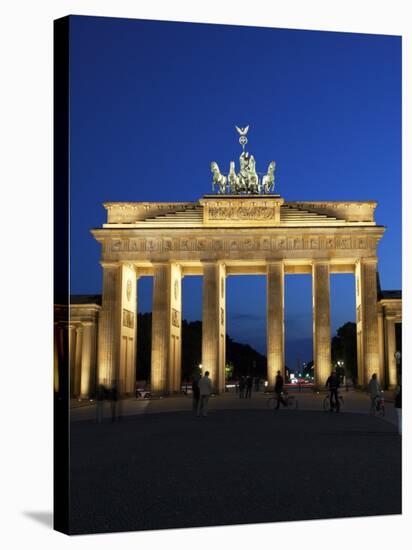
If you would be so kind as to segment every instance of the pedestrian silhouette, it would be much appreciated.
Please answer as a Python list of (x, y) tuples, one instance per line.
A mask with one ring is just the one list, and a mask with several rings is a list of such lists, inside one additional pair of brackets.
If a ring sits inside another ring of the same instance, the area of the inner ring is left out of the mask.
[(280, 408), (280, 404), (281, 402), (284, 407), (287, 407), (287, 403), (283, 398), (283, 394), (282, 396), (283, 391), (284, 381), (280, 371), (278, 369), (277, 374), (275, 381), (274, 392), (275, 392), (277, 400), (276, 410)]
[(249, 375), (246, 379), (246, 392), (245, 397), (250, 399), (251, 397), (252, 388), (253, 382), (253, 378), (250, 376)]
[(202, 375), (195, 375), (195, 376), (192, 383), (192, 412), (195, 416), (197, 414), (199, 406), (200, 392), (199, 387), (199, 383), (201, 376)]
[(106, 396), (106, 389), (104, 385), (103, 384), (99, 384), (97, 388), (96, 399), (96, 419), (97, 423), (101, 423), (103, 419), (104, 407), (104, 403)]
[(340, 409), (338, 394), (338, 390), (340, 385), (339, 378), (337, 375), (336, 371), (332, 371), (326, 382), (325, 387), (329, 389), (330, 397), (330, 410), (332, 413), (335, 405), (336, 409), (337, 414)]
[(109, 396), (111, 408), (111, 419), (113, 423), (116, 419), (120, 419), (120, 417), (118, 409), (118, 397), (119, 399), (118, 390), (118, 386), (116, 381), (114, 381), (110, 389)]
[(206, 371), (204, 376), (200, 379), (198, 383), (200, 399), (199, 400), (198, 416), (206, 417), (208, 410), (208, 403), (210, 395), (212, 392), (212, 382), (209, 376), (209, 371)]
[(381, 389), (379, 382), (377, 378), (377, 373), (373, 373), (368, 385), (368, 389), (372, 402), (380, 395)]
[(397, 414), (398, 424), (398, 432), (400, 436), (402, 433), (402, 386), (398, 385), (395, 391), (394, 400), (395, 409)]
[(239, 382), (239, 396), (240, 398), (244, 398), (245, 388), (245, 377), (243, 376), (241, 376)]

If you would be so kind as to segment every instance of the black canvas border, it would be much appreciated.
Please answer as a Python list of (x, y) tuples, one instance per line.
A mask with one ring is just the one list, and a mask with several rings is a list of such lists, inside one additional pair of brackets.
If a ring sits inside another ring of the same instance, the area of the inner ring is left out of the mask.
[[(53, 26), (54, 33), (53, 84), (54, 97), (53, 116), (54, 141), (53, 196), (54, 215), (53, 244), (54, 303), (65, 307), (59, 308), (59, 316), (54, 309), (54, 322), (69, 323), (69, 128), (69, 51), (70, 17), (65, 17), (54, 21)], [(54, 391), (53, 436), (54, 434), (53, 451), (54, 474), (53, 479), (53, 526), (55, 530), (69, 534), (70, 516), (69, 509), (70, 489), (69, 398), (70, 381), (69, 380), (68, 356), (66, 352), (59, 360), (59, 371), (53, 374), (58, 377), (58, 384)], [(64, 336), (63, 348), (68, 349), (67, 336)], [(57, 341), (54, 344), (57, 350)]]

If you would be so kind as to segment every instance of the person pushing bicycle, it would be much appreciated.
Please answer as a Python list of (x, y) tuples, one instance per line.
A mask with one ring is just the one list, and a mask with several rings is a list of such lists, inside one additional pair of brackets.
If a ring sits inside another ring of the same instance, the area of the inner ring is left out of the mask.
[(381, 388), (379, 382), (377, 378), (377, 374), (373, 373), (368, 385), (368, 391), (370, 395), (371, 403), (371, 409), (376, 409), (376, 402), (377, 400), (380, 396), (381, 392)]
[(276, 396), (277, 402), (276, 410), (277, 409), (279, 409), (281, 402), (284, 407), (288, 406), (286, 401), (284, 400), (282, 395), (283, 391), (284, 381), (280, 371), (278, 369), (277, 374), (277, 375), (275, 379), (275, 383), (274, 390)]
[(333, 411), (334, 406), (333, 401), (334, 399), (336, 408), (336, 412), (339, 412), (340, 408), (338, 393), (338, 390), (340, 385), (339, 378), (337, 375), (336, 371), (332, 371), (326, 382), (325, 387), (329, 389), (330, 399), (330, 411)]

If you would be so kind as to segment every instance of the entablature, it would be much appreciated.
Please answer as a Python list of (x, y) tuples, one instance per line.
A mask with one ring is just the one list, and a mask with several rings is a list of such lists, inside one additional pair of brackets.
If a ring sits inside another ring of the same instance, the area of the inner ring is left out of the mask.
[(243, 259), (260, 258), (265, 260), (271, 256), (283, 259), (344, 258), (349, 257), (355, 260), (367, 257), (376, 257), (377, 245), (384, 231), (383, 227), (375, 226), (357, 230), (350, 228), (314, 228), (302, 230), (273, 228), (233, 229), (213, 228), (188, 231), (183, 230), (155, 231), (100, 229), (92, 230), (93, 235), (102, 245), (102, 260), (139, 260), (143, 259), (156, 260), (201, 260), (207, 256), (216, 259)]

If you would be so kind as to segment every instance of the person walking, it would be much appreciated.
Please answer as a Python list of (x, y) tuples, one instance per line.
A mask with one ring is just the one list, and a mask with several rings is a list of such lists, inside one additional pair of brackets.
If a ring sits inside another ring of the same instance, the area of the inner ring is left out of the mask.
[(380, 396), (381, 390), (381, 388), (376, 373), (373, 373), (368, 385), (368, 391), (370, 396), (371, 402), (371, 412), (375, 412), (376, 410), (376, 399)]
[(113, 423), (116, 419), (120, 419), (120, 415), (118, 413), (118, 396), (119, 398), (118, 391), (117, 383), (118, 382), (114, 381), (111, 387), (110, 392), (111, 414), (111, 419)]
[(99, 384), (97, 388), (96, 399), (96, 419), (97, 423), (101, 423), (103, 418), (104, 405), (104, 401), (106, 396), (106, 389), (104, 385), (103, 384)]
[(246, 389), (245, 398), (251, 398), (252, 388), (253, 382), (253, 378), (250, 376), (249, 375), (246, 379)]
[(398, 385), (395, 391), (394, 400), (395, 409), (397, 414), (398, 424), (398, 432), (400, 436), (402, 433), (402, 389), (401, 385)]
[(282, 395), (283, 391), (284, 384), (284, 380), (282, 376), (280, 371), (278, 369), (277, 374), (275, 381), (274, 391), (277, 399), (277, 403), (276, 410), (278, 410), (281, 402), (284, 407), (287, 407), (287, 404)]
[(329, 389), (330, 405), (330, 412), (333, 412), (334, 404), (335, 403), (337, 414), (340, 410), (340, 407), (338, 394), (338, 390), (340, 385), (339, 378), (337, 375), (336, 371), (332, 371), (331, 375), (328, 378), (326, 382), (325, 387)]
[(201, 375), (196, 375), (193, 380), (192, 385), (192, 409), (193, 415), (196, 415), (199, 407), (200, 392), (199, 389), (199, 382), (201, 378)]
[(210, 395), (212, 392), (212, 382), (209, 376), (209, 371), (206, 371), (204, 376), (200, 379), (198, 383), (199, 391), (199, 406), (197, 416), (201, 415), (205, 417), (207, 416), (208, 408), (208, 402)]
[(245, 377), (243, 376), (241, 376), (239, 382), (239, 396), (240, 398), (244, 398), (245, 386)]

